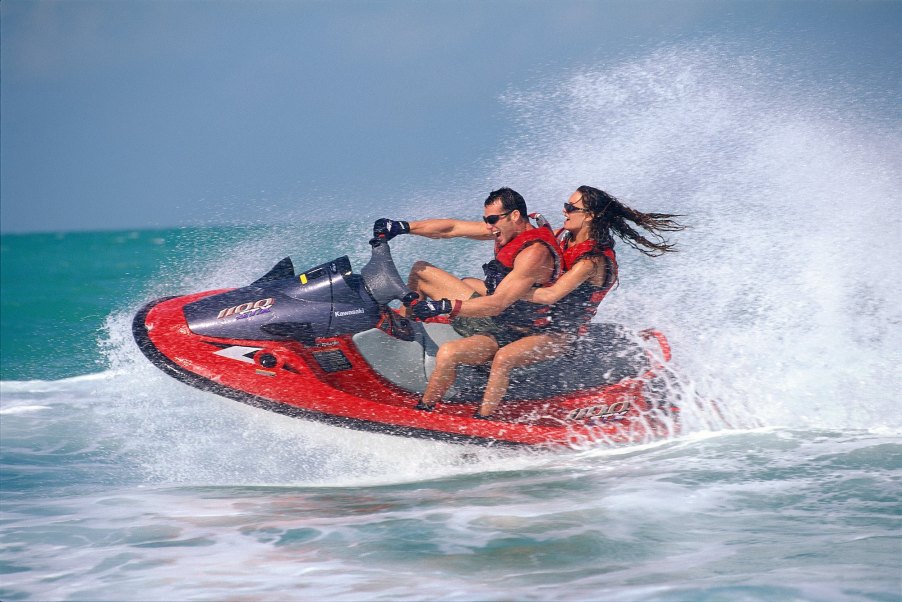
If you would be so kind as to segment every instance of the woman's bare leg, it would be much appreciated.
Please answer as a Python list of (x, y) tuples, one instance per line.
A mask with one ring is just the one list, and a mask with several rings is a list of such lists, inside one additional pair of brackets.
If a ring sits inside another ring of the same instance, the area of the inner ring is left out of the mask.
[(453, 384), (456, 376), (457, 368), (460, 364), (473, 365), (488, 363), (498, 349), (498, 345), (493, 338), (483, 335), (475, 335), (448, 342), (440, 346), (436, 355), (435, 367), (431, 375), (422, 399), (422, 404), (430, 407), (440, 400)]
[(558, 334), (541, 334), (522, 338), (501, 348), (495, 353), (491, 368), (489, 379), (480, 408), (478, 412), (481, 416), (489, 416), (496, 410), (509, 386), (510, 374), (513, 368), (527, 366), (550, 358), (561, 351), (569, 340), (569, 336)]

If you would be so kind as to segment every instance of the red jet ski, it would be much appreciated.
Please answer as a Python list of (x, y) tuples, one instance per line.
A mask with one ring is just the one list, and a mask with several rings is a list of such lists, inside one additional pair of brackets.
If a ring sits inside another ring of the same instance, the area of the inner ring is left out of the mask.
[(347, 255), (297, 274), (288, 257), (259, 279), (244, 288), (209, 291), (155, 300), (146, 305), (133, 319), (133, 335), (143, 354), (165, 373), (193, 387), (274, 412), (360, 430), (454, 442), (496, 445), (577, 445), (595, 442), (613, 444), (638, 443), (673, 435), (678, 427), (677, 409), (654, 392), (657, 373), (671, 355), (664, 335), (652, 329), (634, 334), (615, 324), (592, 324), (590, 332), (555, 359), (514, 371), (505, 400), (488, 421), (472, 418), (488, 379), (488, 367), (460, 367), (454, 386), (432, 413), (414, 409), (431, 373), (439, 344), (459, 336), (446, 321), (413, 322), (402, 317), (388, 305), (396, 300), (408, 305), (418, 296), (407, 288), (397, 271), (387, 242), (373, 239), (371, 260), (355, 275)]

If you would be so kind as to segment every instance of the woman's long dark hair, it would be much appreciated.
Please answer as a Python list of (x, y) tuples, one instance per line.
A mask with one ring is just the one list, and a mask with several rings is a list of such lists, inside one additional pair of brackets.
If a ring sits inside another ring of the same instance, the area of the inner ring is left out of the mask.
[[(641, 252), (649, 256), (657, 256), (677, 250), (674, 245), (668, 242), (661, 233), (684, 230), (684, 226), (672, 219), (680, 216), (675, 214), (653, 213), (643, 213), (630, 208), (611, 195), (601, 190), (588, 186), (581, 186), (576, 190), (581, 193), (584, 208), (592, 214), (593, 218), (590, 223), (590, 238), (595, 240), (599, 247), (614, 245), (613, 234)], [(635, 230), (629, 223), (640, 227), (652, 235), (653, 241)]]

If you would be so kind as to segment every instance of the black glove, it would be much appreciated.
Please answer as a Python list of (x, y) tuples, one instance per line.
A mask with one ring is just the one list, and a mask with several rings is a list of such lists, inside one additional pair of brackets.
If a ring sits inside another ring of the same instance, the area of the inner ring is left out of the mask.
[(451, 300), (444, 298), (440, 300), (432, 300), (427, 298), (413, 304), (410, 308), (410, 313), (416, 320), (423, 320), (444, 314), (450, 314), (454, 308)]
[(380, 218), (374, 222), (373, 229), (373, 234), (374, 238), (379, 238), (388, 241), (400, 234), (406, 234), (410, 232), (410, 224), (406, 221), (396, 220), (392, 220), (385, 218)]

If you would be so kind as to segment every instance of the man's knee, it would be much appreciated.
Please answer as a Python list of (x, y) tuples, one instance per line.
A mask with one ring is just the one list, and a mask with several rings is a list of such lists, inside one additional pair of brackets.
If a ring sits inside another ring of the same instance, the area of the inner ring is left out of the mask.
[(420, 278), (431, 269), (438, 269), (430, 263), (422, 260), (417, 260), (413, 265), (410, 271), (411, 276), (415, 275)]
[(428, 262), (419, 260), (412, 265), (408, 278), (408, 287), (414, 290), (419, 290), (425, 282), (428, 286), (430, 272), (439, 269)]
[(436, 362), (441, 364), (450, 363), (456, 363), (460, 354), (467, 348), (465, 346), (460, 344), (460, 340), (443, 343), (438, 349), (436, 353)]
[(444, 365), (452, 364), (456, 366), (462, 364), (473, 365), (486, 363), (491, 361), (492, 357), (497, 350), (497, 346), (491, 338), (483, 335), (474, 335), (472, 336), (446, 342), (439, 347), (436, 353), (436, 363)]

